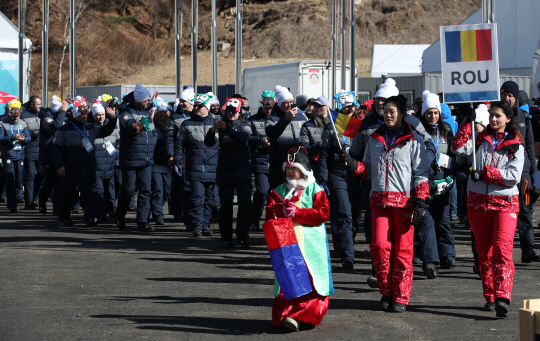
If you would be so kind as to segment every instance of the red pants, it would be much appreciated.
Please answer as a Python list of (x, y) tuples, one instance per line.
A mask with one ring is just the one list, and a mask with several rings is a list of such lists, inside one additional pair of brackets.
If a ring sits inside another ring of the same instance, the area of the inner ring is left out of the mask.
[(504, 298), (510, 300), (513, 285), (514, 273), (514, 265), (512, 257), (513, 245), (517, 221), (517, 213), (502, 212), (491, 210), (486, 211), (468, 208), (468, 216), (476, 241), (476, 247), (478, 251), (479, 264), (484, 296), (487, 302), (493, 302), (497, 298)]
[(370, 246), (380, 293), (385, 296), (392, 296), (392, 301), (408, 305), (410, 297), (413, 277), (413, 269), (412, 265), (413, 253), (414, 229), (412, 222), (412, 208), (402, 208), (388, 207), (386, 208), (372, 208), (372, 226), (373, 234)]
[(315, 290), (305, 295), (295, 299), (285, 300), (280, 289), (279, 296), (275, 298), (272, 309), (272, 321), (274, 326), (283, 326), (283, 322), (286, 317), (289, 317), (297, 321), (314, 325), (319, 325), (328, 309), (329, 303), (329, 296), (320, 296)]

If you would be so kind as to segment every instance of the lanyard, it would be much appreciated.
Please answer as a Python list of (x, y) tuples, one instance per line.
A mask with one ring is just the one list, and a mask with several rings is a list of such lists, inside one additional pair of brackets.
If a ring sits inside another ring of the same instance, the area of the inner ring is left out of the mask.
[(437, 127), (437, 136), (435, 142), (434, 141), (436, 154), (437, 156), (439, 153), (439, 131)]
[(385, 123), (377, 118), (377, 120), (381, 126)]
[(72, 121), (71, 123), (81, 134), (84, 139), (85, 135), (85, 126), (83, 123), (83, 132), (81, 132), (81, 131)]
[(505, 138), (508, 134), (508, 132), (505, 132), (504, 136), (499, 140), (494, 140), (496, 139), (492, 137), (493, 147), (494, 151), (497, 147), (497, 146), (501, 141), (505, 139)]
[(388, 131), (387, 129), (386, 132), (386, 136), (387, 150), (388, 152), (393, 145), (394, 145), (396, 138), (400, 133), (401, 131), (401, 126), (399, 129), (392, 139), (391, 143), (389, 142)]
[(344, 145), (348, 145), (346, 138), (343, 134), (342, 136), (344, 144)]
[[(20, 134), (20, 126), (18, 122), (17, 123), (17, 134)], [(10, 127), (12, 135), (14, 135), (14, 132), (13, 127), (10, 123)]]

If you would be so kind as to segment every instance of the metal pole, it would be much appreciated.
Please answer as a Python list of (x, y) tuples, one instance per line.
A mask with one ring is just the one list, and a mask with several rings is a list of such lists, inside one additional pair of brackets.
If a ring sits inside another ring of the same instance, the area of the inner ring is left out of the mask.
[(76, 90), (75, 86), (76, 82), (76, 56), (75, 49), (76, 51), (75, 38), (75, 7), (74, 0), (70, 0), (70, 41), (69, 45), (70, 61), (70, 93), (72, 98), (74, 98), (76, 94)]
[(197, 57), (198, 35), (198, 0), (192, 0), (192, 27), (191, 40), (192, 74), (192, 85), (194, 89), (195, 93), (197, 93)]
[[(534, 92), (534, 88), (536, 85), (536, 78), (535, 80), (538, 62), (540, 55), (540, 39), (539, 41), (533, 58), (532, 71), (530, 84), (529, 95), (529, 104), (532, 105), (532, 100)], [(540, 97), (540, 92), (539, 95)]]
[(216, 0), (212, 0), (212, 15), (211, 32), (211, 36), (212, 70), (212, 91), (216, 97), (218, 92), (217, 69), (217, 32), (216, 9)]
[(43, 15), (42, 38), (42, 104), (44, 108), (48, 107), (48, 35), (49, 13), (49, 0), (43, 0)]
[(335, 100), (333, 96), (336, 91), (336, 81), (337, 71), (336, 67), (337, 59), (337, 35), (336, 10), (337, 6), (336, 1), (338, 0), (332, 0), (332, 32), (331, 65), (332, 69), (331, 70), (332, 74), (331, 75), (331, 87), (329, 95), (329, 98), (332, 98), (332, 103), (333, 103), (332, 107), (335, 107)]
[(487, 0), (482, 0), (482, 23), (486, 23), (487, 21)]
[(489, 15), (488, 17), (489, 23), (494, 23), (495, 21), (494, 3), (494, 0), (489, 0), (490, 4), (489, 5)]
[(355, 91), (356, 86), (355, 63), (355, 0), (350, 0), (350, 57), (350, 90)]
[(25, 88), (24, 70), (24, 24), (26, 5), (26, 0), (19, 0), (19, 11), (18, 16), (19, 16), (18, 20), (19, 28), (18, 54), (19, 70), (18, 74), (19, 74), (19, 85), (18, 89), (19, 93), (18, 96), (20, 101), (24, 103), (24, 86)]
[(235, 41), (235, 93), (240, 94), (241, 92), (241, 72), (242, 44), (242, 17), (241, 0), (236, 0), (236, 18)]
[(346, 91), (346, 0), (342, 0), (341, 13), (341, 88)]
[(176, 93), (176, 97), (179, 97), (181, 90), (181, 63), (180, 42), (180, 26), (179, 19), (180, 13), (179, 4), (179, 0), (175, 0), (175, 75)]

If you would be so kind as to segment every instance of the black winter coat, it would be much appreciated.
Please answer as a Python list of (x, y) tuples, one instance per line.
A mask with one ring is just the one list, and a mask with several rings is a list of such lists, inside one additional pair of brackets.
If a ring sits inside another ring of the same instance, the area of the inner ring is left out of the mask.
[(178, 133), (178, 137), (175, 142), (175, 153), (174, 158), (177, 162), (185, 159), (184, 170), (188, 181), (216, 182), (216, 174), (218, 154), (218, 143), (209, 148), (205, 144), (205, 137), (207, 132), (212, 128), (215, 116), (210, 113), (204, 118), (194, 114), (190, 119), (186, 120), (182, 123)]
[(251, 170), (249, 156), (248, 141), (251, 135), (251, 129), (248, 122), (239, 122), (237, 119), (231, 126), (227, 126), (225, 131), (216, 130), (218, 137), (216, 141), (216, 133), (212, 133), (211, 128), (207, 133), (205, 139), (205, 145), (208, 147), (213, 147), (219, 142), (219, 147), (216, 181), (218, 185), (229, 183), (246, 182), (251, 182)]
[(39, 114), (41, 120), (39, 144), (39, 164), (43, 166), (53, 165), (52, 152), (52, 145), (55, 134), (58, 128), (59, 128), (63, 125), (66, 118), (66, 111), (61, 111), (54, 113), (48, 108), (46, 109), (42, 109)]
[(63, 182), (94, 182), (96, 177), (96, 161), (95, 148), (89, 152), (83, 147), (82, 140), (82, 132), (93, 146), (96, 138), (101, 138), (111, 135), (116, 126), (116, 118), (109, 119), (107, 125), (97, 126), (91, 123), (80, 123), (70, 118), (67, 123), (58, 129), (54, 138), (52, 148), (52, 156), (56, 169), (65, 168), (65, 175), (62, 179)]
[(307, 121), (307, 117), (302, 113), (298, 112), (295, 118), (290, 121), (286, 118), (286, 114), (281, 111), (280, 107), (276, 105), (273, 110), (271, 115), (267, 117), (265, 129), (266, 133), (270, 140), (269, 171), (272, 173), (277, 172), (282, 173), (283, 171), (282, 166), (287, 160), (288, 151), (292, 148), (300, 146), (300, 133), (302, 125)]
[(263, 146), (263, 138), (267, 136), (265, 131), (266, 119), (268, 116), (264, 114), (261, 106), (258, 112), (250, 117), (249, 119), (252, 135), (249, 141), (251, 156), (251, 168), (254, 173), (268, 173), (269, 169), (269, 156), (270, 148)]
[[(156, 141), (154, 126), (152, 119), (149, 116), (149, 110), (142, 108), (130, 103), (121, 111), (118, 118), (120, 123), (120, 144), (119, 165), (123, 168), (138, 168), (152, 165)], [(136, 134), (136, 130), (132, 124), (143, 119), (146, 118), (150, 124), (150, 130), (147, 131), (143, 130), (140, 134)]]

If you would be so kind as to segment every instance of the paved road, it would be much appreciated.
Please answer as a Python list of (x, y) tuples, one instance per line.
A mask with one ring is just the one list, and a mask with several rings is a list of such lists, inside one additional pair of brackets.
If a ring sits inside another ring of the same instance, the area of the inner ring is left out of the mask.
[[(262, 232), (252, 234), (252, 249), (222, 249), (218, 232), (212, 237), (192, 238), (182, 225), (169, 222), (150, 236), (132, 230), (121, 232), (110, 223), (91, 228), (83, 227), (82, 216), (75, 216), (76, 226), (72, 228), (60, 227), (50, 215), (44, 217), (36, 211), (24, 211), (10, 216), (2, 206), (0, 216), (0, 340), (210, 340), (241, 339), (384, 340), (517, 340), (519, 336), (518, 308), (524, 299), (540, 298), (539, 263), (520, 265), (520, 250), (515, 248), (516, 273), (511, 310), (507, 319), (495, 319), (494, 314), (480, 311), (484, 304), (479, 277), (472, 272), (469, 231), (462, 228), (455, 229), (459, 267), (451, 270), (441, 270), (439, 278), (432, 280), (425, 279), (420, 267), (415, 267), (413, 289), (409, 311), (403, 314), (390, 314), (378, 310), (379, 293), (366, 285), (365, 281), (370, 272), (368, 248), (361, 235), (357, 236), (355, 270), (342, 271), (339, 260), (332, 260), (336, 293), (330, 299), (330, 308), (321, 325), (312, 330), (293, 334), (271, 326), (271, 307), (273, 299), (273, 273)], [(127, 221), (134, 226), (134, 214)]]

